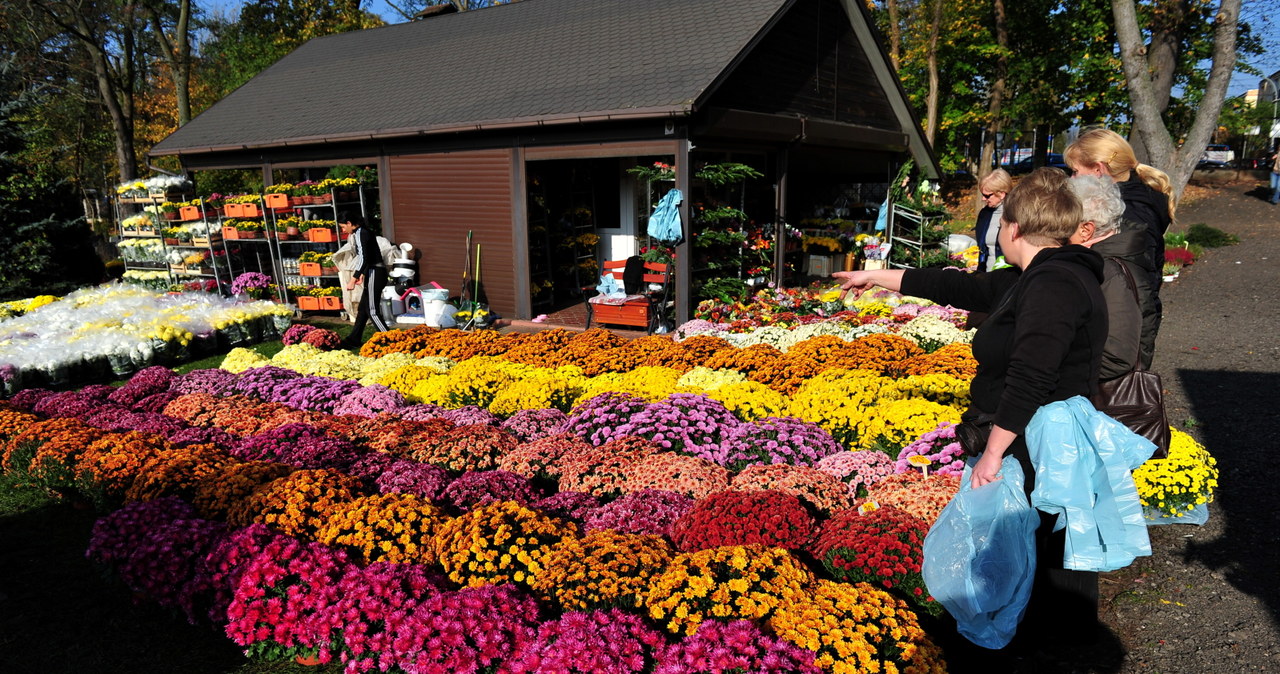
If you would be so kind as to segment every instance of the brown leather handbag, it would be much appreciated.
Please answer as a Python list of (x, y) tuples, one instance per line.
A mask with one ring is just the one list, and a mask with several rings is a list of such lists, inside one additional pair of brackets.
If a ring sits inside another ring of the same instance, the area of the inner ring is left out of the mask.
[[(1134, 360), (1135, 366), (1130, 372), (1113, 379), (1100, 382), (1098, 392), (1090, 398), (1095, 408), (1120, 422), (1133, 431), (1154, 443), (1157, 447), (1152, 458), (1167, 458), (1171, 435), (1163, 401), (1162, 381), (1159, 374), (1145, 369), (1139, 357)], [(1127, 266), (1122, 261), (1119, 265), (1125, 275), (1126, 283), (1138, 302), (1136, 285)]]

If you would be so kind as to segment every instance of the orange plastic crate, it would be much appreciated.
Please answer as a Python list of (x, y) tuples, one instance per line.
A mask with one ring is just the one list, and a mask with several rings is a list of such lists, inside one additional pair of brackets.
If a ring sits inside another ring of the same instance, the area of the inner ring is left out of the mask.
[(306, 311), (312, 311), (319, 310), (321, 307), (320, 298), (312, 296), (298, 296), (297, 299), (298, 309)]
[(319, 263), (309, 262), (301, 262), (299, 265), (299, 274), (303, 276), (310, 276), (317, 277), (322, 275), (322, 268)]
[(286, 208), (290, 206), (289, 197), (282, 193), (273, 193), (264, 196), (264, 202), (267, 208)]
[(336, 242), (337, 238), (335, 232), (330, 229), (317, 227), (306, 231), (308, 241), (319, 243)]
[(342, 310), (342, 302), (340, 297), (334, 296), (322, 296), (318, 298), (320, 300), (321, 308), (325, 310)]

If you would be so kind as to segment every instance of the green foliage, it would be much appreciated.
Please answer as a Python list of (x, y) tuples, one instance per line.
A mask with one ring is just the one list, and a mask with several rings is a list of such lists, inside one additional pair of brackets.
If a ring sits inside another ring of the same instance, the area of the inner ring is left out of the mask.
[(251, 0), (242, 6), (237, 20), (232, 22), (218, 21), (208, 22), (211, 37), (201, 52), (207, 63), (201, 74), (215, 91), (215, 100), (226, 95), (310, 39), (327, 35), (383, 25), (379, 17), (360, 8), (360, 3), (332, 3), (321, 0)]
[(1203, 223), (1197, 223), (1189, 226), (1184, 238), (1186, 242), (1207, 248), (1216, 248), (1236, 244), (1240, 242), (1237, 236)]
[(748, 165), (731, 162), (708, 164), (695, 173), (695, 177), (704, 181), (710, 185), (719, 187), (743, 182), (748, 179), (762, 178), (763, 174)]
[(724, 303), (733, 303), (738, 301), (748, 294), (749, 288), (744, 281), (736, 278), (715, 278), (707, 281), (694, 290), (694, 294), (702, 300), (711, 299)]
[(0, 300), (17, 299), (43, 293), (62, 294), (81, 286), (102, 281), (105, 266), (93, 250), (89, 226), (79, 211), (80, 198), (68, 181), (19, 159), (29, 145), (20, 122), (38, 103), (39, 97), (19, 82), (12, 57), (0, 60), (0, 207), (0, 250), (6, 251), (6, 262), (0, 266)]

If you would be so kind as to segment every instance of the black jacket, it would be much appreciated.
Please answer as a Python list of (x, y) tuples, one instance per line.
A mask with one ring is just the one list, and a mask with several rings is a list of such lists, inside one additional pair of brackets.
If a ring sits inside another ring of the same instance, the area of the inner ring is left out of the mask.
[(352, 234), (354, 250), (356, 254), (354, 261), (355, 268), (354, 273), (359, 277), (363, 278), (375, 269), (385, 269), (385, 263), (377, 239), (377, 235), (362, 225), (356, 229)]
[(1020, 274), (1015, 270), (999, 270), (984, 275), (942, 270), (908, 270), (903, 278), (902, 292), (973, 311), (991, 312), (975, 335), (972, 349), (979, 366), (970, 387), (971, 407), (965, 418), (981, 413), (992, 415), (1000, 427), (1021, 434), (1039, 406), (1079, 395), (1088, 396), (1096, 391), (1101, 359), (1107, 332), (1106, 306), (1100, 288), (1104, 260), (1097, 253), (1078, 245), (1042, 249)]
[[(1108, 307), (1109, 329), (1100, 378), (1106, 380), (1125, 374), (1134, 366), (1135, 354), (1145, 367), (1149, 368), (1152, 362), (1156, 337), (1160, 323), (1156, 292), (1150, 283), (1150, 261), (1147, 256), (1147, 236), (1144, 226), (1125, 222), (1120, 232), (1093, 245), (1092, 249), (1107, 260), (1102, 288)], [(1132, 276), (1139, 301), (1134, 303), (1133, 292), (1118, 265), (1125, 265)]]
[(1167, 196), (1144, 183), (1136, 170), (1132, 170), (1128, 180), (1118, 183), (1122, 200), (1125, 205), (1124, 220), (1132, 224), (1139, 224), (1145, 227), (1146, 235), (1146, 248), (1150, 264), (1148, 274), (1153, 288), (1158, 293), (1164, 261), (1164, 235), (1171, 223)]

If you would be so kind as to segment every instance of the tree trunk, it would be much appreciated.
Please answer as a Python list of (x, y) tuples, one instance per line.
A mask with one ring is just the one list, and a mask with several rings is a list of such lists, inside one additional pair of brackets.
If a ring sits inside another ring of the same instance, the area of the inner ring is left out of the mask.
[[(982, 147), (978, 172), (979, 182), (992, 171), (996, 139), (1003, 127), (1003, 106), (1008, 69), (1008, 40), (1007, 17), (1003, 0), (994, 0), (995, 34), (998, 50), (992, 84), (988, 110), (989, 120), (987, 137)], [(975, 194), (975, 200), (979, 199), (979, 195)]]
[(111, 120), (115, 140), (118, 168), (121, 182), (137, 179), (138, 175), (134, 137), (134, 108), (132, 75), (134, 44), (131, 31), (124, 30), (121, 45), (122, 54), (118, 60), (122, 73), (112, 73), (111, 58), (106, 51), (104, 43), (86, 38), (95, 35), (84, 14), (77, 14), (74, 18), (77, 30), (77, 37), (88, 52), (93, 65), (100, 96)]
[[(1179, 57), (1179, 52), (1186, 30), (1186, 20), (1189, 9), (1188, 0), (1162, 0), (1151, 29), (1152, 36), (1147, 48), (1147, 68), (1152, 80), (1155, 103), (1162, 118), (1168, 108)], [(1149, 154), (1140, 135), (1135, 135), (1131, 141), (1135, 154), (1140, 162), (1149, 163)]]
[(889, 54), (892, 65), (896, 73), (900, 69), (901, 41), (901, 31), (898, 0), (886, 0), (886, 4), (889, 18)]
[(938, 108), (940, 93), (940, 87), (937, 50), (943, 10), (943, 0), (933, 0), (929, 39), (927, 53), (928, 85), (926, 120), (926, 140), (932, 147), (934, 143), (939, 124), (938, 115)]
[(162, 49), (164, 57), (170, 68), (172, 80), (174, 84), (177, 120), (179, 128), (191, 120), (190, 94), (191, 51), (189, 30), (191, 10), (190, 0), (179, 0), (179, 16), (175, 24), (172, 38), (165, 33), (159, 10), (151, 5), (143, 6), (153, 31)]
[(1241, 0), (1223, 0), (1215, 17), (1214, 40), (1210, 73), (1205, 92), (1190, 129), (1181, 147), (1176, 146), (1159, 114), (1157, 92), (1148, 71), (1148, 62), (1133, 0), (1112, 0), (1117, 36), (1132, 106), (1134, 129), (1146, 146), (1150, 159), (1147, 163), (1168, 172), (1173, 186), (1175, 201), (1179, 198), (1216, 126), (1236, 59), (1236, 36)]

